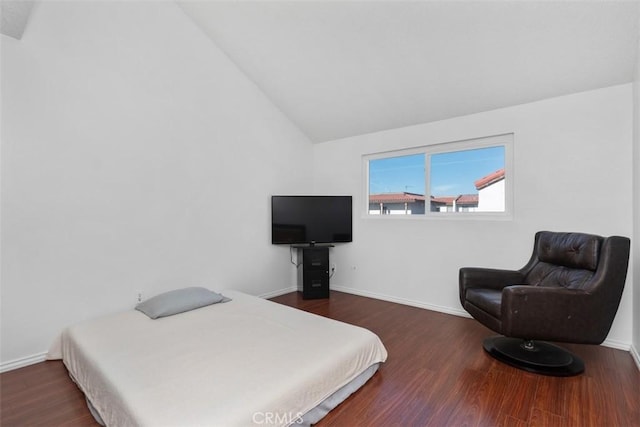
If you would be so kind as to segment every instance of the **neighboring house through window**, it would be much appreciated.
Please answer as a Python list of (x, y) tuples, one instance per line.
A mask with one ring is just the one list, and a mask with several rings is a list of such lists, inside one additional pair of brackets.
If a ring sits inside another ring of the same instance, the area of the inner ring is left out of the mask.
[(490, 214), (511, 215), (511, 157), (513, 134), (490, 137), (433, 145), (364, 156), (367, 180), (366, 186), (369, 215), (392, 215), (431, 216), (446, 213), (490, 215)]

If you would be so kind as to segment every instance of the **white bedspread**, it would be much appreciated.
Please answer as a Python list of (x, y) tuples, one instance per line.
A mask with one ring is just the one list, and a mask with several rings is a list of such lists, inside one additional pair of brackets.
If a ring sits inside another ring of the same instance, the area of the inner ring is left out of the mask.
[(50, 353), (51, 358), (62, 358), (71, 374), (108, 426), (206, 426), (288, 425), (373, 364), (387, 360), (387, 352), (377, 336), (368, 330), (311, 314), (235, 291), (222, 291), (234, 301), (210, 306), (173, 316), (152, 320), (135, 310), (101, 318), (66, 329)]

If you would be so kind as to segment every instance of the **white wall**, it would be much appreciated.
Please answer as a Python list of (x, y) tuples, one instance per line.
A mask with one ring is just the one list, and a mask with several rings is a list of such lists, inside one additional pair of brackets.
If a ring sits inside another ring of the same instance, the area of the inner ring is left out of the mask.
[(65, 326), (97, 315), (133, 307), (138, 290), (146, 296), (178, 287), (200, 284), (214, 289), (235, 288), (259, 295), (294, 286), (288, 250), (270, 245), (270, 194), (303, 192), (310, 188), (311, 144), (183, 13), (173, 2), (108, 2), (40, 2), (34, 9), (22, 41), (2, 36), (2, 234), (1, 369), (41, 359), (56, 334)]
[[(532, 250), (534, 233), (539, 230), (580, 231), (605, 235), (632, 235), (632, 84), (627, 84), (443, 121), (381, 132), (314, 145), (314, 190), (323, 193), (353, 194), (354, 198), (354, 242), (334, 248), (331, 261), (338, 264), (331, 287), (352, 292), (406, 302), (451, 313), (463, 313), (458, 298), (458, 269), (464, 266), (482, 266), (500, 268), (521, 268), (528, 259)], [(514, 220), (488, 220), (424, 219), (388, 217), (364, 217), (362, 155), (389, 150), (514, 132)], [(629, 279), (617, 317), (607, 340), (607, 344), (628, 349), (631, 342), (632, 308), (632, 291)]]

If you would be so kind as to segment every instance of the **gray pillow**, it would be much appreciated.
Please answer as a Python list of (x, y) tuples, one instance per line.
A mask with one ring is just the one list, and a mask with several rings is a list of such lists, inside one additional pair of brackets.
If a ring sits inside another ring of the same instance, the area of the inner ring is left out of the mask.
[(163, 293), (138, 304), (135, 309), (143, 313), (152, 319), (164, 317), (192, 310), (217, 303), (231, 301), (222, 295), (201, 287), (188, 287)]

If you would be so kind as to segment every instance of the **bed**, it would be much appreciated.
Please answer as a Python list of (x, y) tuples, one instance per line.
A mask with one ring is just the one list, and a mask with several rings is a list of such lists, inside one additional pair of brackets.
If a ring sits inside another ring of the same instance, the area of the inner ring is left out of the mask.
[(107, 426), (195, 426), (298, 425), (315, 423), (374, 375), (380, 364), (386, 360), (387, 353), (379, 338), (371, 331), (231, 290), (221, 292), (232, 300), (153, 320), (135, 309), (65, 328), (52, 347), (48, 358), (62, 359), (72, 378), (84, 393), (96, 419)]

